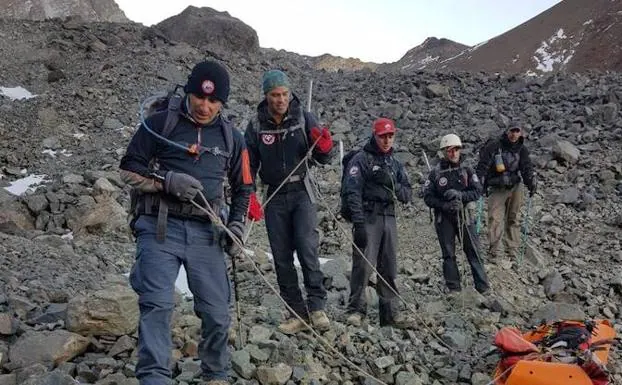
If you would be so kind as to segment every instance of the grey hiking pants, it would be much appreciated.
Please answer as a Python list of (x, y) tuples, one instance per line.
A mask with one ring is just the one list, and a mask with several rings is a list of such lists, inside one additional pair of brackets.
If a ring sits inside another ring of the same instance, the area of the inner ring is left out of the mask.
[(171, 383), (171, 321), (175, 303), (174, 298), (175, 282), (182, 263), (187, 273), (189, 288), (194, 298), (194, 311), (202, 322), (199, 352), (203, 374), (206, 379), (218, 379), (227, 380), (230, 366), (230, 357), (227, 344), (230, 319), (228, 308), (231, 292), (231, 288), (227, 272), (224, 253), (219, 244), (218, 238), (210, 223), (193, 220), (185, 220), (169, 217), (167, 223), (167, 235), (164, 243), (157, 243), (156, 238), (156, 227), (157, 217), (142, 214), (135, 223), (134, 228), (137, 238), (137, 252), (136, 259), (130, 274), (130, 283), (139, 297), (140, 317), (138, 335), (138, 362), (136, 366), (136, 375), (142, 385), (162, 385)]
[(396, 314), (395, 301), (397, 289), (395, 282), (397, 271), (396, 255), (397, 251), (397, 229), (395, 216), (388, 216), (376, 214), (369, 214), (366, 219), (367, 246), (364, 251), (364, 259), (354, 247), (352, 257), (353, 263), (350, 281), (350, 295), (347, 307), (347, 312), (358, 312), (362, 314), (367, 314), (367, 304), (365, 298), (365, 290), (373, 270), (370, 264), (374, 266), (384, 281), (378, 277), (376, 288), (379, 299), (379, 317), (381, 326), (392, 324)]

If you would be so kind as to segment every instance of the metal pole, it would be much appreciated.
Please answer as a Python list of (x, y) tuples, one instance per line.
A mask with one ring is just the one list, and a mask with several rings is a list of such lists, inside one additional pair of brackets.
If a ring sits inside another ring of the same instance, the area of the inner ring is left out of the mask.
[(311, 79), (309, 83), (308, 95), (307, 104), (307, 112), (310, 112), (311, 110), (312, 97), (313, 89), (313, 79)]

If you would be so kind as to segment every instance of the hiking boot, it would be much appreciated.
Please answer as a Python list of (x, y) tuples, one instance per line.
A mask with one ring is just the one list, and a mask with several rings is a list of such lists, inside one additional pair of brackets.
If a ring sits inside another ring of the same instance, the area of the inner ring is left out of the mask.
[(306, 329), (306, 327), (302, 321), (298, 318), (292, 317), (281, 323), (278, 327), (278, 331), (284, 334), (288, 335), (292, 335), (297, 333)]
[(324, 310), (319, 310), (310, 313), (311, 322), (314, 328), (318, 331), (326, 331), (330, 329), (330, 321), (326, 314)]
[(350, 325), (357, 327), (360, 327), (362, 323), (363, 315), (360, 313), (356, 312), (349, 315), (346, 321), (347, 324)]
[(403, 314), (399, 314), (395, 316), (391, 325), (392, 326), (398, 329), (405, 329), (414, 328), (416, 323), (415, 320)]

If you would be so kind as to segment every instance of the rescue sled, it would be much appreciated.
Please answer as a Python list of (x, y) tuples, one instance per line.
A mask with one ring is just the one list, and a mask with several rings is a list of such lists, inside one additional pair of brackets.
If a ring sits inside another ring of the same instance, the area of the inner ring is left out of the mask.
[(609, 352), (616, 336), (615, 330), (608, 320), (595, 320), (593, 321), (561, 321), (544, 324), (529, 332), (523, 334), (517, 328), (509, 327), (503, 328), (496, 334), (494, 343), (501, 354), (501, 358), (494, 373), (495, 385), (609, 385), (609, 374), (606, 368)]

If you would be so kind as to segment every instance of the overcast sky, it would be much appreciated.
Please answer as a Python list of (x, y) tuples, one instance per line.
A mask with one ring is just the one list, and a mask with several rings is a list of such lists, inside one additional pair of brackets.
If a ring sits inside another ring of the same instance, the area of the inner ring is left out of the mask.
[(379, 63), (397, 61), (409, 50), (431, 36), (447, 38), (468, 45), (475, 45), (500, 34), (524, 22), (561, 1), (557, 0), (304, 0), (115, 0), (131, 20), (148, 25), (152, 25), (177, 14), (190, 5), (213, 8), (219, 11), (225, 11), (249, 25), (258, 33), (260, 47), (283, 49), (301, 54), (315, 56), (327, 53), (338, 56), (358, 58)]

